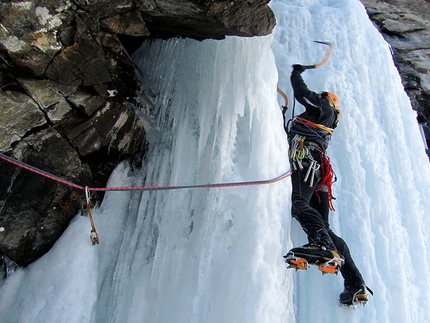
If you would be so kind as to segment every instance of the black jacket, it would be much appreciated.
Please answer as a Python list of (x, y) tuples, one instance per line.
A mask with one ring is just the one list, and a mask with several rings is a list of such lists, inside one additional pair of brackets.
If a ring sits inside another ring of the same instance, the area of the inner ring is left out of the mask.
[[(315, 92), (309, 90), (302, 78), (301, 71), (293, 70), (291, 77), (291, 82), (294, 92), (295, 99), (305, 107), (306, 111), (299, 115), (299, 117), (303, 118), (315, 123), (334, 129), (336, 126), (335, 122), (336, 120), (336, 111), (326, 100), (322, 98)], [(309, 135), (306, 138), (305, 142), (314, 141), (324, 150), (328, 148), (328, 142), (332, 136), (327, 135), (322, 138)], [(292, 127), (292, 133), (298, 133), (300, 129), (296, 122), (293, 122)]]

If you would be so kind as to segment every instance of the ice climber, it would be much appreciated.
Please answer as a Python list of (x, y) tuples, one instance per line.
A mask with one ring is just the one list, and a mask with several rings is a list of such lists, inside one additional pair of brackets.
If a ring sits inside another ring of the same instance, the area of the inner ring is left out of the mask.
[[(293, 119), (290, 127), (284, 124), (289, 140), (290, 148), (289, 155), (292, 168), (292, 215), (301, 225), (308, 238), (308, 243), (300, 248), (313, 254), (340, 260), (338, 268), (344, 279), (344, 290), (340, 295), (340, 302), (345, 305), (364, 304), (368, 301), (368, 289), (359, 270), (353, 260), (346, 242), (331, 230), (329, 224), (329, 211), (333, 210), (331, 185), (333, 181), (334, 175), (326, 150), (334, 129), (337, 125), (341, 114), (338, 97), (334, 94), (329, 92), (323, 92), (317, 93), (309, 90), (302, 78), (301, 74), (306, 68), (301, 65), (293, 65), (293, 70), (291, 76), (291, 82), (296, 100), (307, 110)], [(284, 120), (286, 120), (284, 107)], [(286, 257), (286, 261), (290, 263)]]

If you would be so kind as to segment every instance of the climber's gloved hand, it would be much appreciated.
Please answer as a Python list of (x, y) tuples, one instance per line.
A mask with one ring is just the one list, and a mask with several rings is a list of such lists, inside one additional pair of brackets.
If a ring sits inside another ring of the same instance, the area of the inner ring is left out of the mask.
[(293, 71), (300, 74), (301, 73), (305, 71), (305, 70), (304, 66), (303, 66), (299, 64), (294, 64), (293, 67)]

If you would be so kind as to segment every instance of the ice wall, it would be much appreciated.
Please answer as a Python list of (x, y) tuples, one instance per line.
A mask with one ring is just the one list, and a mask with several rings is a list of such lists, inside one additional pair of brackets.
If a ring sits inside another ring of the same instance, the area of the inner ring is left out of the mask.
[(334, 91), (339, 97), (343, 115), (328, 151), (339, 180), (334, 186), (336, 212), (331, 215), (331, 227), (346, 240), (368, 284), (375, 292), (367, 307), (354, 310), (339, 307), (336, 302), (343, 285), (340, 276), (322, 276), (315, 268), (297, 273), (286, 269), (282, 256), (291, 246), (306, 243), (306, 238), (298, 224), (290, 218), (290, 180), (260, 186), (132, 192), (108, 192), (102, 204), (93, 211), (101, 242), (99, 246), (90, 246), (88, 216), (77, 216), (51, 251), (29, 267), (17, 270), (0, 288), (0, 322), (247, 322), (430, 322), (428, 308), (430, 288), (428, 263), (429, 229), (429, 166), (415, 118), (391, 58), (388, 46), (370, 22), (359, 0), (278, 0), (270, 2), (278, 21), (275, 33), (268, 37), (245, 39), (232, 37), (222, 41), (199, 41), (179, 39), (146, 42), (133, 57), (142, 80), (139, 113), (148, 130), (149, 149), (141, 169), (132, 169), (126, 161), (118, 166), (110, 178), (109, 186), (166, 185), (187, 185), (271, 179), (288, 170), (286, 137), (283, 131), (277, 85), (291, 97), (289, 77), (293, 63), (312, 64), (324, 56), (325, 48), (312, 40), (325, 40), (333, 43), (335, 51), (329, 63), (321, 69), (305, 72), (304, 77), (311, 89)]

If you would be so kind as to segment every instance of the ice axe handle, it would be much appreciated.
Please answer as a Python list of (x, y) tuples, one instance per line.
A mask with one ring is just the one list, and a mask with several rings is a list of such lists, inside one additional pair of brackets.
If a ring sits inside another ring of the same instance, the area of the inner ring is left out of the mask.
[(304, 70), (317, 68), (316, 64), (314, 65), (304, 65), (302, 66)]

